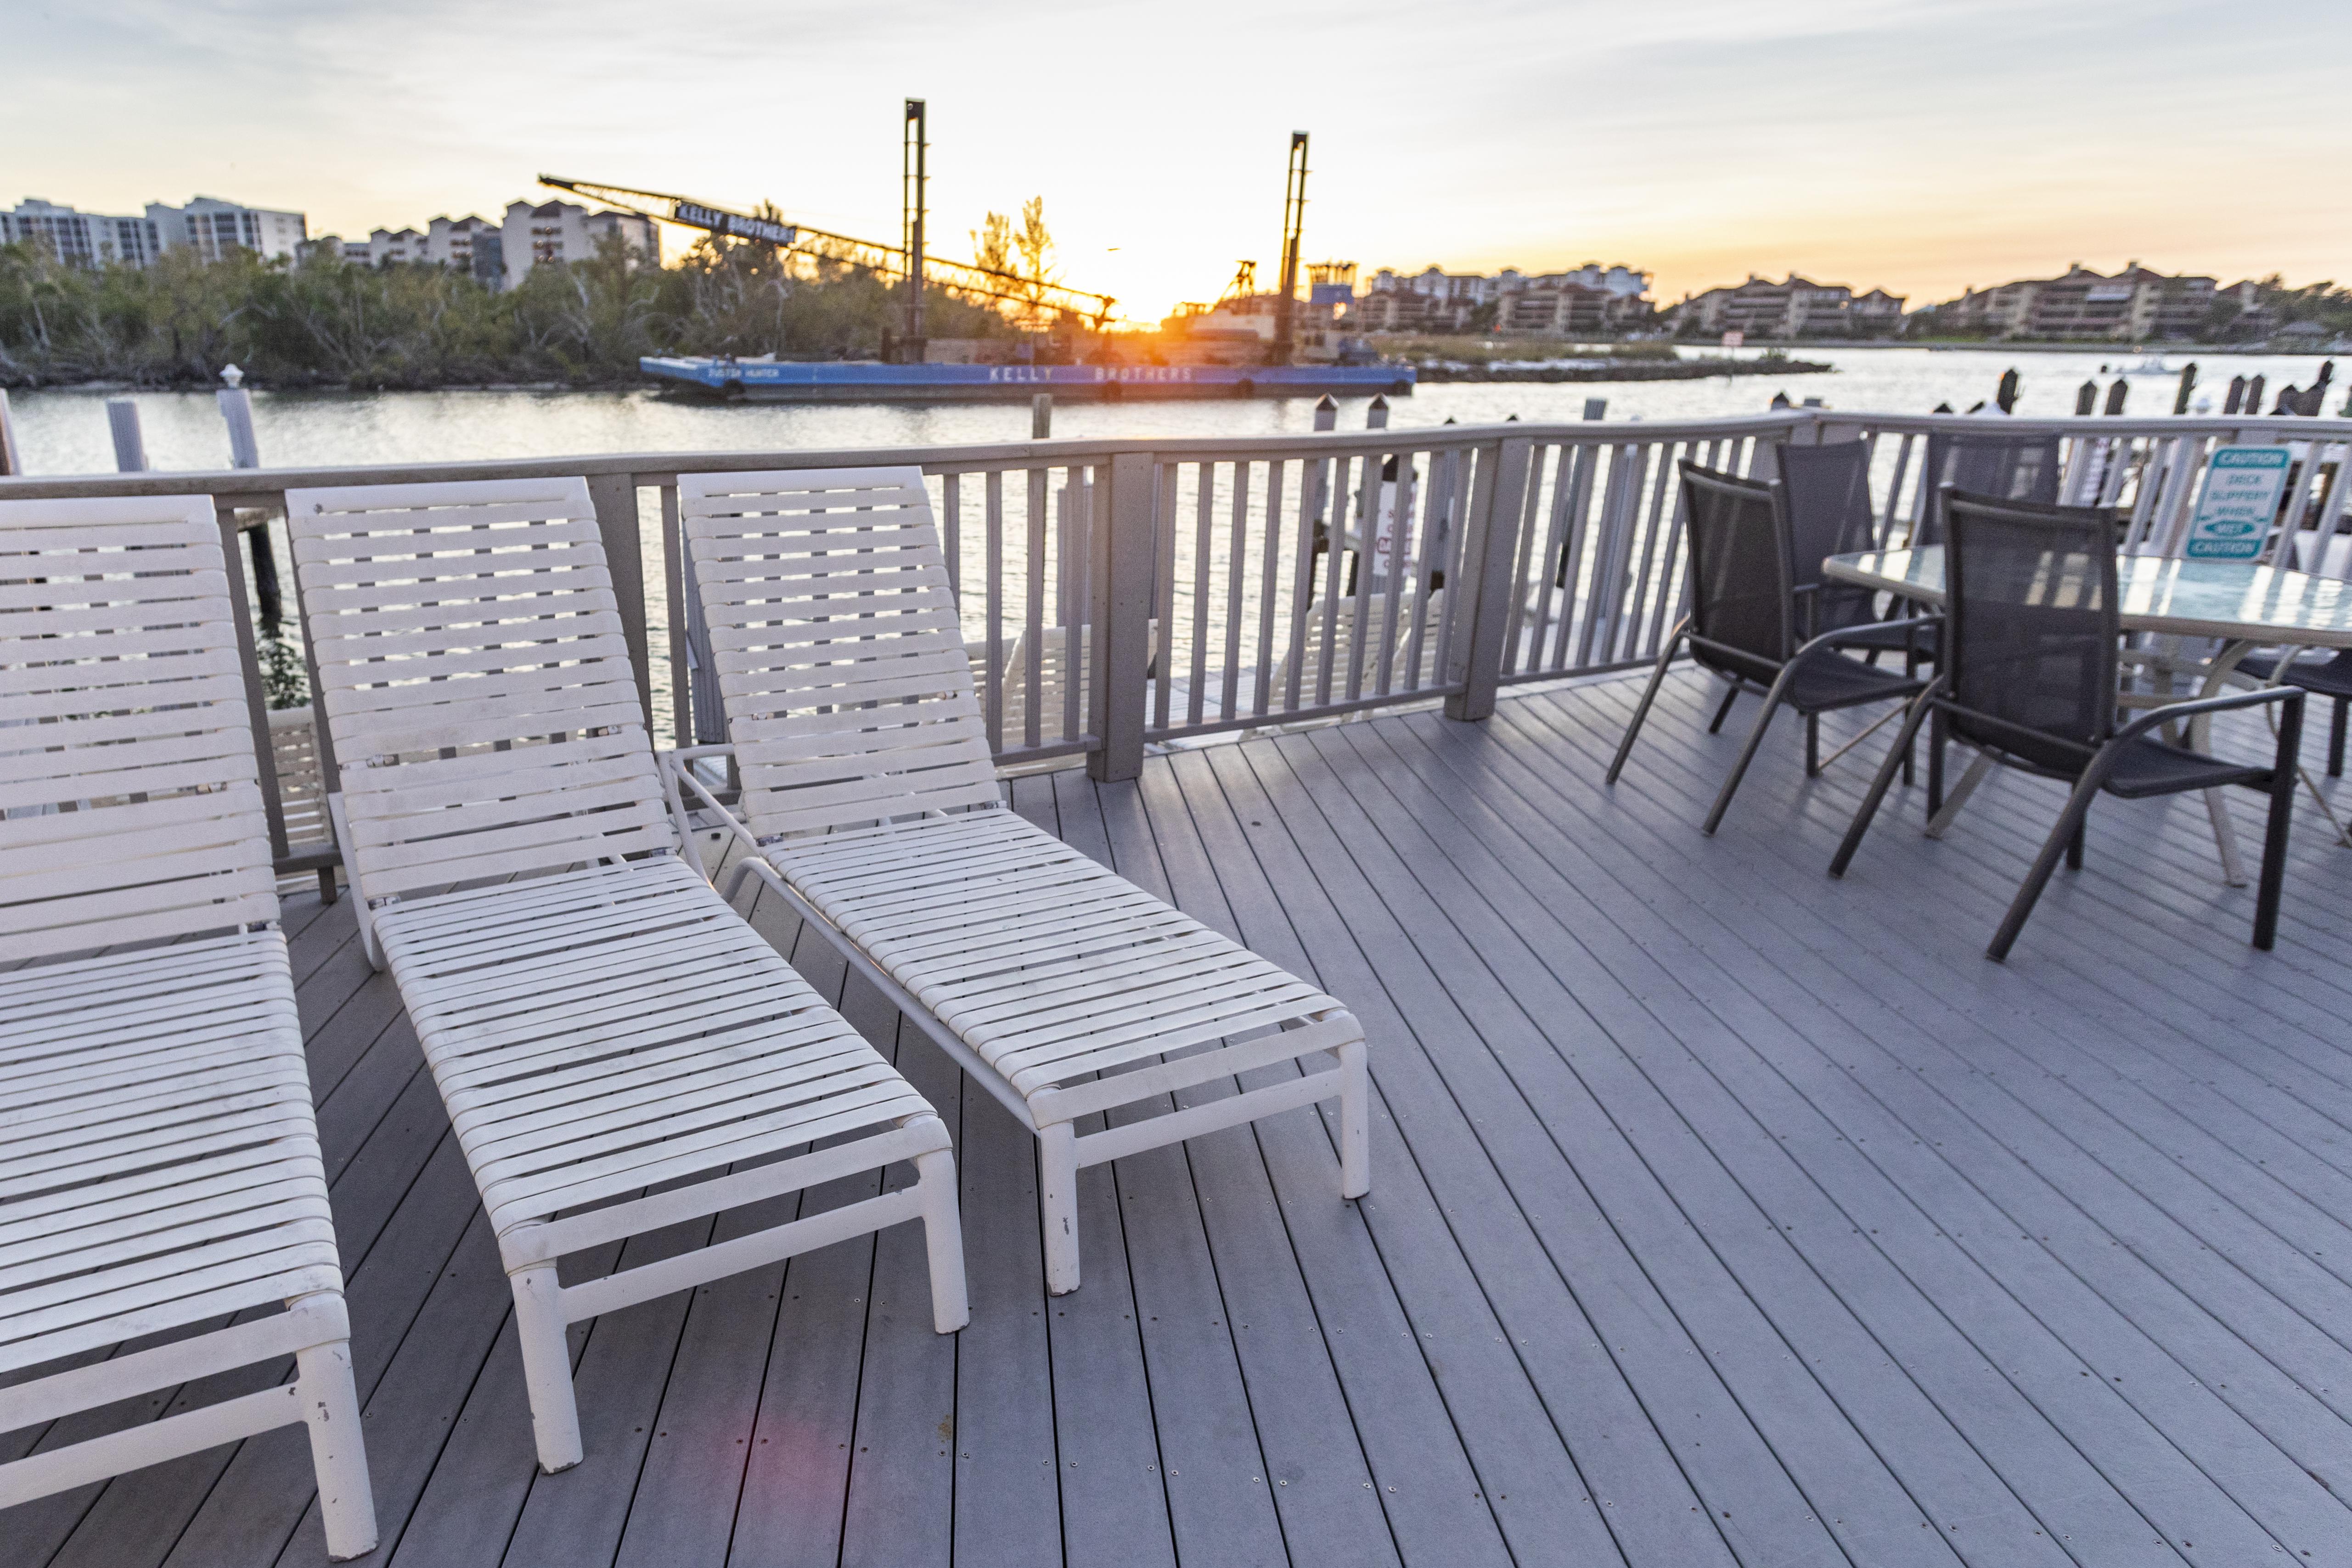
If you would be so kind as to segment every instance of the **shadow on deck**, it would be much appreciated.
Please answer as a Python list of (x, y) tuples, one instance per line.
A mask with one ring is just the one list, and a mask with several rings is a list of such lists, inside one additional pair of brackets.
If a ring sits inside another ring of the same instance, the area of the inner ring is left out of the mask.
[[(2092, 817), (2087, 871), (2058, 878), (2006, 968), (1979, 954), (2059, 800), (2055, 785), (1997, 776), (1941, 844), (1919, 837), (1920, 790), (1899, 790), (1844, 884), (1822, 871), (1881, 742), (1808, 785), (1789, 720), (1712, 841), (1696, 825), (1738, 740), (1704, 735), (1709, 693), (1690, 675), (1671, 684), (1621, 787), (1598, 780), (1639, 685), (1619, 681), (1511, 699), (1483, 727), (1404, 715), (1152, 759), (1139, 785), (1096, 787), (1071, 771), (1019, 779), (1013, 803), (1045, 827), (1349, 1002), (1373, 1043), (1375, 1192), (1358, 1208), (1338, 1202), (1333, 1139), (1307, 1111), (1085, 1172), (1086, 1288), (1058, 1301), (1043, 1295), (1031, 1140), (832, 956), (769, 907), (753, 916), (942, 1109), (959, 1137), (974, 1320), (953, 1340), (930, 1333), (919, 1234), (907, 1227), (573, 1328), (587, 1462), (539, 1477), (498, 1255), (394, 990), (358, 954), (347, 905), (288, 904), (341, 1242), (384, 1545), (372, 1561), (412, 1564), (1968, 1564), (2352, 1563), (2352, 861), (2304, 801), (2277, 952), (2246, 946), (2252, 892), (2222, 888), (2199, 801), (2105, 802)], [(322, 1563), (302, 1434), (296, 1427), (10, 1511), (1, 1556), (13, 1565)], [(706, 1222), (633, 1243), (632, 1262), (711, 1239)]]

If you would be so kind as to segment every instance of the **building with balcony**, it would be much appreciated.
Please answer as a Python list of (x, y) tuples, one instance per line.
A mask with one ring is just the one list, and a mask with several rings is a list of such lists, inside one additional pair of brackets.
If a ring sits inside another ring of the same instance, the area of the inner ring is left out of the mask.
[(518, 287), (534, 267), (593, 259), (608, 239), (617, 239), (635, 264), (658, 264), (658, 239), (654, 220), (636, 214), (606, 211), (593, 214), (583, 205), (559, 201), (538, 203), (519, 201), (509, 204), (499, 233), (506, 287)]
[(2162, 275), (2134, 261), (2116, 275), (2104, 275), (2075, 262), (2059, 277), (2019, 280), (1981, 291), (1972, 289), (1937, 308), (1937, 329), (1997, 337), (2127, 340), (2197, 338), (2221, 296), (2212, 277)]
[(1792, 273), (1779, 283), (1751, 274), (1745, 282), (1688, 297), (1670, 312), (1677, 330), (1688, 336), (1708, 336), (1733, 330), (1758, 339), (1892, 337), (1901, 331), (1904, 298), (1877, 288), (1857, 298), (1847, 286), (1819, 283)]
[(182, 208), (149, 203), (144, 214), (154, 225), (163, 248), (190, 247), (205, 262), (220, 260), (242, 249), (273, 260), (296, 258), (308, 237), (305, 214), (295, 212), (254, 208), (212, 197), (196, 196)]
[(1434, 266), (1412, 276), (1386, 269), (1374, 273), (1370, 289), (1354, 300), (1347, 322), (1357, 330), (1452, 333), (1476, 330), (1555, 336), (1600, 335), (1624, 330), (1645, 322), (1654, 308), (1646, 297), (1650, 275), (1623, 266), (1589, 263), (1572, 270), (1532, 275), (1510, 267), (1490, 276), (1448, 274)]
[(12, 211), (0, 212), (0, 245), (28, 244), (44, 250), (67, 266), (97, 267), (111, 262), (140, 267), (152, 263), (162, 248), (155, 225), (148, 217), (83, 213), (72, 207), (27, 197)]

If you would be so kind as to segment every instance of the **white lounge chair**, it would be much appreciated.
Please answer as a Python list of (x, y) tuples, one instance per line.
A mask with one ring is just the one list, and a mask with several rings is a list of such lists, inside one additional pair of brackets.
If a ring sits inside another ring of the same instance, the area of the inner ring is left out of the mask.
[[(551, 1472), (582, 1458), (565, 1324), (913, 1218), (926, 1225), (936, 1329), (951, 1333), (968, 1320), (952, 1161), (945, 1125), (918, 1093), (681, 860), (584, 482), (556, 480), (297, 490), (288, 496), (298, 574), (340, 777), (341, 836), (360, 908), (399, 986), (485, 1203), (512, 1284), (540, 1460)], [(562, 1255), (911, 1159), (916, 1185), (580, 1284), (558, 1281)]]
[[(1078, 1168), (1336, 1096), (1341, 1103), (1341, 1192), (1350, 1198), (1368, 1191), (1368, 1082), (1362, 1030), (1340, 1003), (1144, 893), (1003, 807), (921, 476), (913, 468), (684, 476), (680, 497), (742, 782), (741, 819), (725, 818), (757, 852), (738, 872), (765, 878), (1040, 1139), (1047, 1285), (1057, 1295), (1079, 1283), (1076, 1177)], [(1323, 1064), (1301, 1076), (1077, 1137), (1076, 1120), (1263, 1067), (1313, 1058)], [(714, 811), (719, 803), (690, 777), (686, 786)]]
[[(1433, 687), (1441, 678), (1438, 657), (1444, 634), (1444, 589), (1416, 593), (1408, 587), (1400, 596), (1398, 624), (1387, 664), (1390, 694)], [(1331, 618), (1330, 704), (1347, 703), (1349, 674), (1353, 656), (1356, 602), (1353, 596), (1343, 596), (1331, 607), (1320, 599), (1310, 601), (1303, 616), (1297, 708), (1310, 709), (1317, 706), (1324, 665), (1323, 640), (1327, 612)], [(1387, 634), (1388, 607), (1385, 585), (1375, 585), (1364, 603), (1365, 645), (1359, 677), (1360, 696), (1370, 697), (1381, 693), (1381, 645)], [(1274, 718), (1288, 708), (1292, 662), (1286, 648), (1277, 663), (1268, 692)], [(1417, 674), (1412, 640), (1417, 622), (1421, 633)]]
[[(0, 1374), (26, 1378), (0, 1389), (0, 1430), (16, 1431), (236, 1368), (295, 1358), (295, 1381), (0, 1463), (0, 1508), (291, 1424), (308, 1425), (328, 1549), (339, 1560), (369, 1552), (377, 1542), (336, 1248), (284, 940), (220, 532), (208, 497), (0, 503)], [(106, 1356), (107, 1347), (150, 1338), (163, 1342)]]

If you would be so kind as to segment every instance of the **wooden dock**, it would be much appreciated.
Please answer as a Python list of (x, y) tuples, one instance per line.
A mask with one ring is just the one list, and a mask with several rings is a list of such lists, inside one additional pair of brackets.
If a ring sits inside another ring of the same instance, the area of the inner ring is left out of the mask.
[[(1085, 1288), (1044, 1295), (1030, 1136), (772, 906), (753, 917), (942, 1110), (958, 1138), (974, 1317), (954, 1339), (930, 1333), (919, 1236), (908, 1227), (574, 1327), (586, 1463), (538, 1475), (499, 1256), (394, 989), (359, 954), (348, 904), (293, 897), (287, 913), (338, 1222), (383, 1544), (371, 1562), (426, 1565), (855, 1565), (1635, 1564), (1642, 1568), (2352, 1563), (2352, 864), (2304, 801), (2277, 952), (2246, 946), (2252, 892), (2221, 887), (2200, 801), (2105, 802), (2092, 816), (2087, 871), (2059, 876), (2006, 967), (1979, 954), (2058, 801), (2057, 786), (1997, 776), (1941, 843), (1920, 838), (1921, 790), (1898, 790), (1844, 883), (1823, 871), (1881, 742), (1808, 784), (1792, 722), (1767, 749), (1716, 840), (1696, 830), (1745, 718), (1707, 737), (1708, 690), (1692, 674), (1672, 681), (1618, 789), (1599, 779), (1639, 685), (1619, 680), (1507, 699), (1483, 726), (1414, 712), (1152, 758), (1140, 783), (1097, 786), (1071, 770), (1018, 779), (1013, 804), (1130, 878), (1346, 999), (1369, 1026), (1377, 1094), (1372, 1196), (1341, 1205), (1331, 1132), (1305, 1111), (1084, 1173)], [(325, 1561), (302, 1434), (292, 1428), (0, 1514), (0, 1563), (49, 1568), (310, 1566)], [(37, 1435), (50, 1443), (171, 1408), (162, 1397)], [(713, 1239), (708, 1223), (657, 1236), (632, 1261)]]

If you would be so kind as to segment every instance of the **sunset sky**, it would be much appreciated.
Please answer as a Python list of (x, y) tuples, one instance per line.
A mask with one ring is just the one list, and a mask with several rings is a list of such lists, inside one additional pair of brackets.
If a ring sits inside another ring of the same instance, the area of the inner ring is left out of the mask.
[(2352, 9), (2344, 0), (2277, 0), (2258, 7), (2180, 0), (1817, 0), (1801, 6), (1712, 0), (1104, 5), (579, 0), (494, 7), (449, 0), (116, 0), (105, 7), (18, 0), (9, 20), (10, 90), (0, 105), (0, 205), (27, 194), (111, 213), (200, 193), (307, 212), (314, 235), (499, 210), (544, 171), (748, 204), (765, 197), (816, 226), (887, 240), (898, 235), (900, 99), (929, 101), (934, 250), (962, 256), (984, 211), (1043, 195), (1069, 283), (1118, 295), (1135, 318), (1218, 293), (1240, 256), (1275, 263), (1287, 132), (1314, 133), (1307, 253), (1376, 267), (1544, 270), (1597, 259), (1652, 269), (1657, 298), (1784, 270), (1931, 299), (2078, 261), (2242, 276), (2352, 279), (2352, 223), (2341, 165)]

